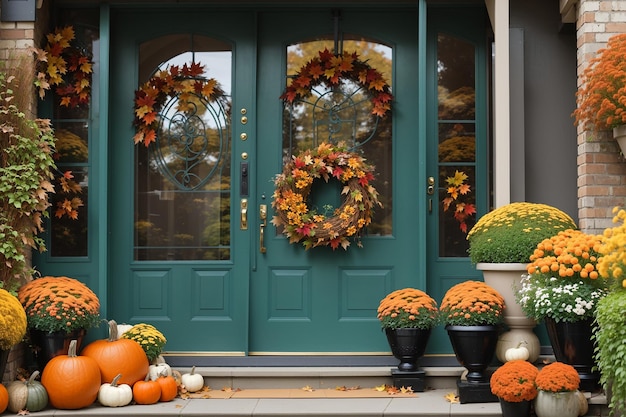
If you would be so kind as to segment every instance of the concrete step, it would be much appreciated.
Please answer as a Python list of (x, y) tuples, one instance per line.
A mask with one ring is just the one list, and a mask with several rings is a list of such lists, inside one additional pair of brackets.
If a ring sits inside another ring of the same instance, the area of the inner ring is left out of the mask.
[[(47, 409), (36, 414), (43, 417), (111, 416), (116, 417), (156, 416), (223, 417), (403, 417), (414, 416), (437, 417), (502, 417), (500, 406), (498, 402), (472, 403), (451, 403), (444, 397), (451, 392), (457, 392), (456, 383), (465, 370), (461, 367), (422, 367), (426, 374), (426, 389), (410, 398), (389, 396), (381, 398), (239, 398), (224, 399), (216, 397), (205, 399), (176, 399), (171, 402), (152, 405), (133, 405), (116, 408), (108, 408), (95, 404), (85, 409), (75, 411)], [(299, 389), (305, 386), (318, 390), (340, 386), (369, 388), (383, 384), (392, 385), (391, 366), (355, 367), (349, 366), (313, 367), (196, 367), (196, 371), (204, 376), (207, 385), (218, 392), (225, 387), (244, 390), (271, 388), (284, 388)], [(602, 393), (588, 394), (590, 409), (586, 416), (608, 416), (605, 397)], [(191, 367), (172, 367), (180, 373), (190, 372)]]

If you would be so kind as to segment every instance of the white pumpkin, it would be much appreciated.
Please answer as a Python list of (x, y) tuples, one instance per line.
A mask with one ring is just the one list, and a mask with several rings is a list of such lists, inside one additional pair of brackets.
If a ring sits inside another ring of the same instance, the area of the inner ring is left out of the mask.
[(117, 324), (117, 331), (118, 339), (121, 338), (122, 338), (123, 334), (130, 330), (133, 326), (134, 325), (126, 324)]
[(505, 351), (505, 361), (520, 360), (528, 360), (530, 355), (529, 351), (526, 347), (521, 345), (525, 342), (520, 342), (516, 348), (510, 348)]
[(148, 375), (151, 380), (157, 380), (161, 375), (166, 376), (172, 376), (172, 370), (170, 366), (166, 363), (157, 363), (149, 366)]
[(98, 400), (103, 406), (114, 407), (119, 407), (129, 405), (133, 398), (132, 388), (127, 384), (117, 384), (122, 375), (118, 374), (112, 381), (111, 383), (105, 383), (100, 386), (98, 394)]
[(196, 392), (200, 390), (204, 387), (204, 378), (202, 375), (195, 373), (195, 366), (193, 366), (190, 373), (186, 373), (181, 376), (181, 382), (189, 392)]
[(589, 407), (588, 401), (584, 393), (580, 391), (576, 391), (576, 394), (579, 400), (580, 407), (579, 416), (583, 416), (587, 414)]

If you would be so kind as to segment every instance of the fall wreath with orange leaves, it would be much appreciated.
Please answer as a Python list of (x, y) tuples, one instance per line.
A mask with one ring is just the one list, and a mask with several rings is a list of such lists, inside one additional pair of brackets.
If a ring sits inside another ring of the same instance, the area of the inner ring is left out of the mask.
[(72, 25), (57, 29), (46, 36), (47, 43), (44, 49), (34, 49), (38, 69), (35, 84), (39, 91), (39, 95), (42, 100), (45, 96), (46, 92), (56, 85), (55, 94), (59, 97), (61, 106), (74, 108), (80, 105), (89, 105), (91, 89), (91, 77), (93, 66), (93, 61), (86, 51), (73, 44), (76, 35)]
[[(356, 239), (358, 247), (362, 246), (359, 237), (364, 228), (371, 223), (374, 207), (383, 205), (378, 201), (378, 193), (370, 183), (374, 178), (374, 169), (359, 153), (349, 152), (341, 143), (337, 146), (323, 142), (315, 149), (306, 150), (296, 155), (285, 165), (282, 173), (276, 176), (272, 205), (277, 215), (273, 217), (272, 224), (282, 228), (282, 232), (288, 237), (291, 244), (301, 242), (306, 250), (318, 246), (331, 246), (333, 250), (341, 246), (345, 251), (350, 246), (350, 239)], [(307, 199), (315, 180), (322, 179), (327, 182), (333, 178), (338, 180), (344, 185), (341, 193), (344, 197), (341, 206), (335, 209), (324, 207), (324, 212), (309, 207)]]
[(134, 110), (135, 118), (134, 122), (137, 131), (134, 137), (135, 144), (142, 143), (147, 147), (156, 140), (159, 114), (169, 98), (174, 97), (178, 98), (177, 110), (186, 113), (193, 113), (196, 108), (194, 101), (199, 99), (208, 102), (213, 102), (223, 97), (225, 93), (214, 78), (203, 78), (204, 66), (198, 63), (193, 63), (180, 66), (172, 66), (167, 70), (159, 71), (154, 75), (135, 92), (135, 106)]
[(331, 87), (340, 85), (343, 80), (349, 80), (359, 85), (369, 97), (373, 107), (371, 113), (376, 116), (383, 117), (391, 110), (391, 102), (393, 98), (390, 87), (385, 80), (380, 72), (373, 68), (366, 62), (360, 60), (355, 52), (345, 52), (338, 56), (326, 49), (318, 52), (318, 56), (311, 59), (298, 71), (280, 98), (290, 104), (310, 96), (314, 87), (321, 85)]

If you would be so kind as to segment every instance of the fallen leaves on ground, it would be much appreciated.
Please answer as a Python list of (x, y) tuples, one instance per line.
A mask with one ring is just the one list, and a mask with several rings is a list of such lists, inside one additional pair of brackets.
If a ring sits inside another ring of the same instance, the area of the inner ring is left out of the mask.
[(312, 392), (315, 390), (310, 386), (308, 385), (306, 386), (305, 386), (301, 388), (303, 391)]
[(337, 386), (336, 385), (335, 390), (340, 391), (348, 391), (359, 390), (360, 388), (360, 386), (349, 387), (343, 386)]
[(412, 394), (413, 392), (412, 388), (411, 386), (398, 388), (394, 386), (384, 384), (379, 386), (374, 387), (374, 390), (381, 392), (385, 392), (386, 391), (389, 395), (402, 394)]
[(447, 394), (443, 397), (449, 402), (452, 403), (460, 403), (459, 397), (453, 392), (451, 392)]

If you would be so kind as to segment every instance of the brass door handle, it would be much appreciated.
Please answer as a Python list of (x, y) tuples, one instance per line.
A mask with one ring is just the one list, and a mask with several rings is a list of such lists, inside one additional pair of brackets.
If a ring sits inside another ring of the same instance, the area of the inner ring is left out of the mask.
[(240, 205), (240, 229), (243, 230), (247, 230), (248, 228), (247, 214), (248, 208), (248, 200), (246, 199), (242, 199)]
[(259, 241), (260, 246), (259, 247), (260, 253), (266, 253), (267, 249), (264, 244), (264, 234), (265, 228), (267, 224), (267, 205), (261, 203), (260, 208), (260, 243)]

